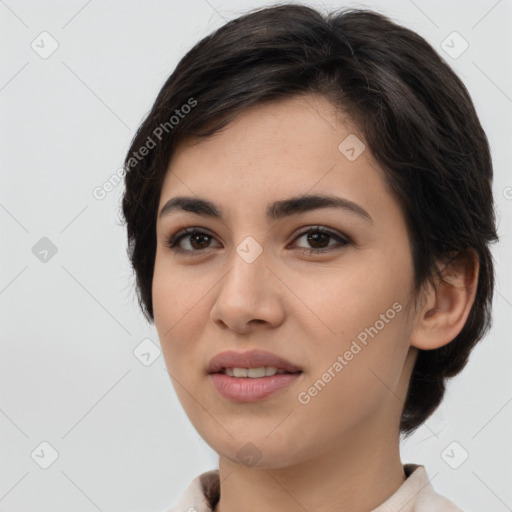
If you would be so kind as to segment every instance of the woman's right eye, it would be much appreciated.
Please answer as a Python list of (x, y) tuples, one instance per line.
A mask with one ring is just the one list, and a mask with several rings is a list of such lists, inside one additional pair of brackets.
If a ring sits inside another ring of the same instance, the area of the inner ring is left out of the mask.
[[(211, 240), (215, 240), (213, 236), (206, 232), (195, 228), (186, 228), (188, 229), (181, 230), (169, 238), (166, 245), (174, 251), (181, 253), (187, 253), (195, 255), (208, 248), (208, 245)], [(183, 247), (183, 245), (187, 246), (189, 247)]]

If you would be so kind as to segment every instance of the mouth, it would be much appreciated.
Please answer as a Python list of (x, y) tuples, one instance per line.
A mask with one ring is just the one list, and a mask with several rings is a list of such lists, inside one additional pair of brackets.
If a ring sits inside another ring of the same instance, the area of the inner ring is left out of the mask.
[(287, 371), (281, 368), (273, 367), (257, 367), (253, 368), (231, 367), (226, 367), (217, 372), (212, 372), (215, 373), (222, 374), (226, 375), (230, 377), (239, 378), (250, 378), (254, 379), (258, 378), (269, 377), (276, 375), (287, 374), (298, 374), (303, 372), (299, 371)]
[(247, 352), (227, 351), (221, 352), (212, 358), (206, 370), (208, 374), (222, 374), (236, 378), (249, 378), (254, 379), (258, 378), (271, 377), (275, 375), (288, 374), (301, 374), (303, 369), (282, 357), (267, 351), (257, 350), (245, 351)]
[(229, 351), (221, 352), (212, 358), (207, 368), (207, 373), (215, 389), (223, 398), (233, 402), (254, 402), (264, 400), (276, 394), (283, 393), (298, 382), (304, 369), (276, 354), (260, 350), (252, 350), (245, 352)]
[(220, 370), (209, 375), (214, 388), (223, 398), (229, 401), (238, 403), (257, 402), (267, 399), (279, 392), (283, 393), (292, 386), (296, 385), (302, 375), (302, 371), (289, 372), (275, 367), (261, 367), (247, 368), (235, 367), (231, 368), (227, 367)]

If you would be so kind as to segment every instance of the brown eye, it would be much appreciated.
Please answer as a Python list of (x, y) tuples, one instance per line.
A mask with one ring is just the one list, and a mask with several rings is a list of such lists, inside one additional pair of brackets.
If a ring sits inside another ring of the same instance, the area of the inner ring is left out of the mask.
[(189, 228), (180, 231), (171, 237), (167, 242), (167, 246), (177, 252), (188, 253), (198, 253), (209, 248), (211, 242), (215, 238), (207, 232), (194, 228)]
[(190, 244), (193, 248), (198, 250), (206, 248), (210, 239), (210, 236), (206, 234), (200, 233), (196, 233), (198, 234), (194, 234), (188, 235), (188, 237)]
[[(342, 247), (350, 244), (350, 241), (346, 238), (335, 232), (319, 227), (314, 228), (310, 228), (297, 236), (295, 240), (305, 237), (306, 242), (310, 244), (311, 248), (305, 247), (299, 247), (303, 253), (312, 253), (317, 254), (330, 252), (331, 248)], [(331, 244), (328, 242), (333, 239), (336, 243)]]
[[(318, 226), (314, 228), (310, 228), (304, 231), (295, 238), (295, 241), (304, 238), (309, 247), (298, 247), (304, 254), (317, 254), (326, 253), (350, 244), (350, 240), (338, 233)], [(167, 246), (177, 253), (189, 254), (193, 256), (201, 254), (211, 247), (211, 242), (216, 238), (208, 232), (195, 228), (187, 228), (173, 235), (167, 242)]]
[(307, 242), (313, 246), (313, 248), (322, 248), (328, 246), (329, 239), (333, 237), (332, 236), (322, 232), (311, 232), (307, 234)]

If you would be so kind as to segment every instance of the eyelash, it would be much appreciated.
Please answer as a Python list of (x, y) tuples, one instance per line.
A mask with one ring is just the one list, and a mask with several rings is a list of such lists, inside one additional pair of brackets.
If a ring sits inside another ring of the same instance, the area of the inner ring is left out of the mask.
[[(193, 227), (191, 228), (186, 228), (179, 231), (167, 239), (166, 245), (172, 250), (177, 253), (185, 254), (186, 253), (192, 256), (200, 256), (208, 249), (193, 251), (176, 248), (175, 247), (181, 240), (187, 236), (196, 235), (205, 235), (212, 238), (214, 237), (209, 232), (199, 228)], [(294, 241), (309, 233), (320, 233), (328, 236), (334, 239), (342, 245), (338, 249), (351, 244), (351, 242), (347, 237), (344, 237), (333, 231), (318, 226), (316, 227), (310, 227), (297, 234)], [(303, 255), (320, 254), (329, 252), (333, 249), (332, 248), (316, 249), (300, 248), (301, 254)]]

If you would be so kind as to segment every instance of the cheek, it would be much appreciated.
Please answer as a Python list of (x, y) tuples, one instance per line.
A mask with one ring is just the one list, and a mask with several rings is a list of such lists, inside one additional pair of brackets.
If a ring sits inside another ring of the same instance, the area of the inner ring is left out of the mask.
[(176, 270), (171, 271), (158, 261), (158, 256), (155, 263), (155, 270), (153, 279), (152, 292), (154, 319), (167, 367), (171, 372), (178, 371), (190, 363), (186, 358), (192, 358), (191, 349), (191, 340), (197, 339), (199, 335), (199, 330), (208, 316), (205, 306), (205, 298), (209, 289), (204, 280), (196, 279), (190, 283), (190, 276), (186, 277), (184, 273)]
[(310, 370), (300, 390), (302, 394), (298, 399), (297, 410), (304, 421), (315, 425), (319, 436), (330, 438), (342, 429), (350, 429), (364, 423), (379, 411), (384, 414), (394, 406), (407, 352), (407, 328), (405, 304), (396, 302), (392, 304), (384, 301), (382, 307), (375, 303), (370, 310), (367, 305), (359, 310), (354, 302), (344, 308), (338, 319), (338, 335), (308, 337), (316, 345), (310, 348), (308, 364)]
[(295, 321), (308, 326), (309, 333), (313, 331), (323, 335), (315, 338), (320, 342), (325, 341), (328, 346), (328, 338), (338, 338), (350, 339), (379, 320), (380, 315), (391, 309), (390, 316), (395, 317), (396, 311), (392, 309), (394, 303), (400, 303), (405, 310), (404, 302), (412, 285), (412, 271), (408, 262), (404, 257), (385, 255), (372, 250), (364, 254), (355, 253), (341, 264), (312, 272), (296, 272), (283, 279), (292, 283), (295, 296)]
[[(398, 381), (408, 346), (407, 321), (406, 314), (409, 289), (412, 284), (412, 267), (406, 257), (397, 255), (393, 257), (376, 253), (357, 256), (359, 261), (331, 269), (323, 274), (296, 277), (294, 290), (306, 305), (301, 315), (296, 308), (296, 319), (307, 340), (309, 366), (312, 370), (309, 385), (321, 377), (331, 367), (336, 376), (328, 386), (333, 390), (333, 400), (337, 392), (343, 394), (342, 400), (347, 407), (357, 407), (357, 396), (363, 395), (377, 399), (381, 392), (386, 392), (385, 386), (378, 381), (379, 377), (393, 387)], [(357, 391), (356, 395), (346, 394), (344, 390)], [(324, 393), (324, 399), (329, 399), (329, 393)], [(343, 362), (339, 363), (338, 356), (343, 357)], [(338, 360), (337, 371), (333, 366)]]

